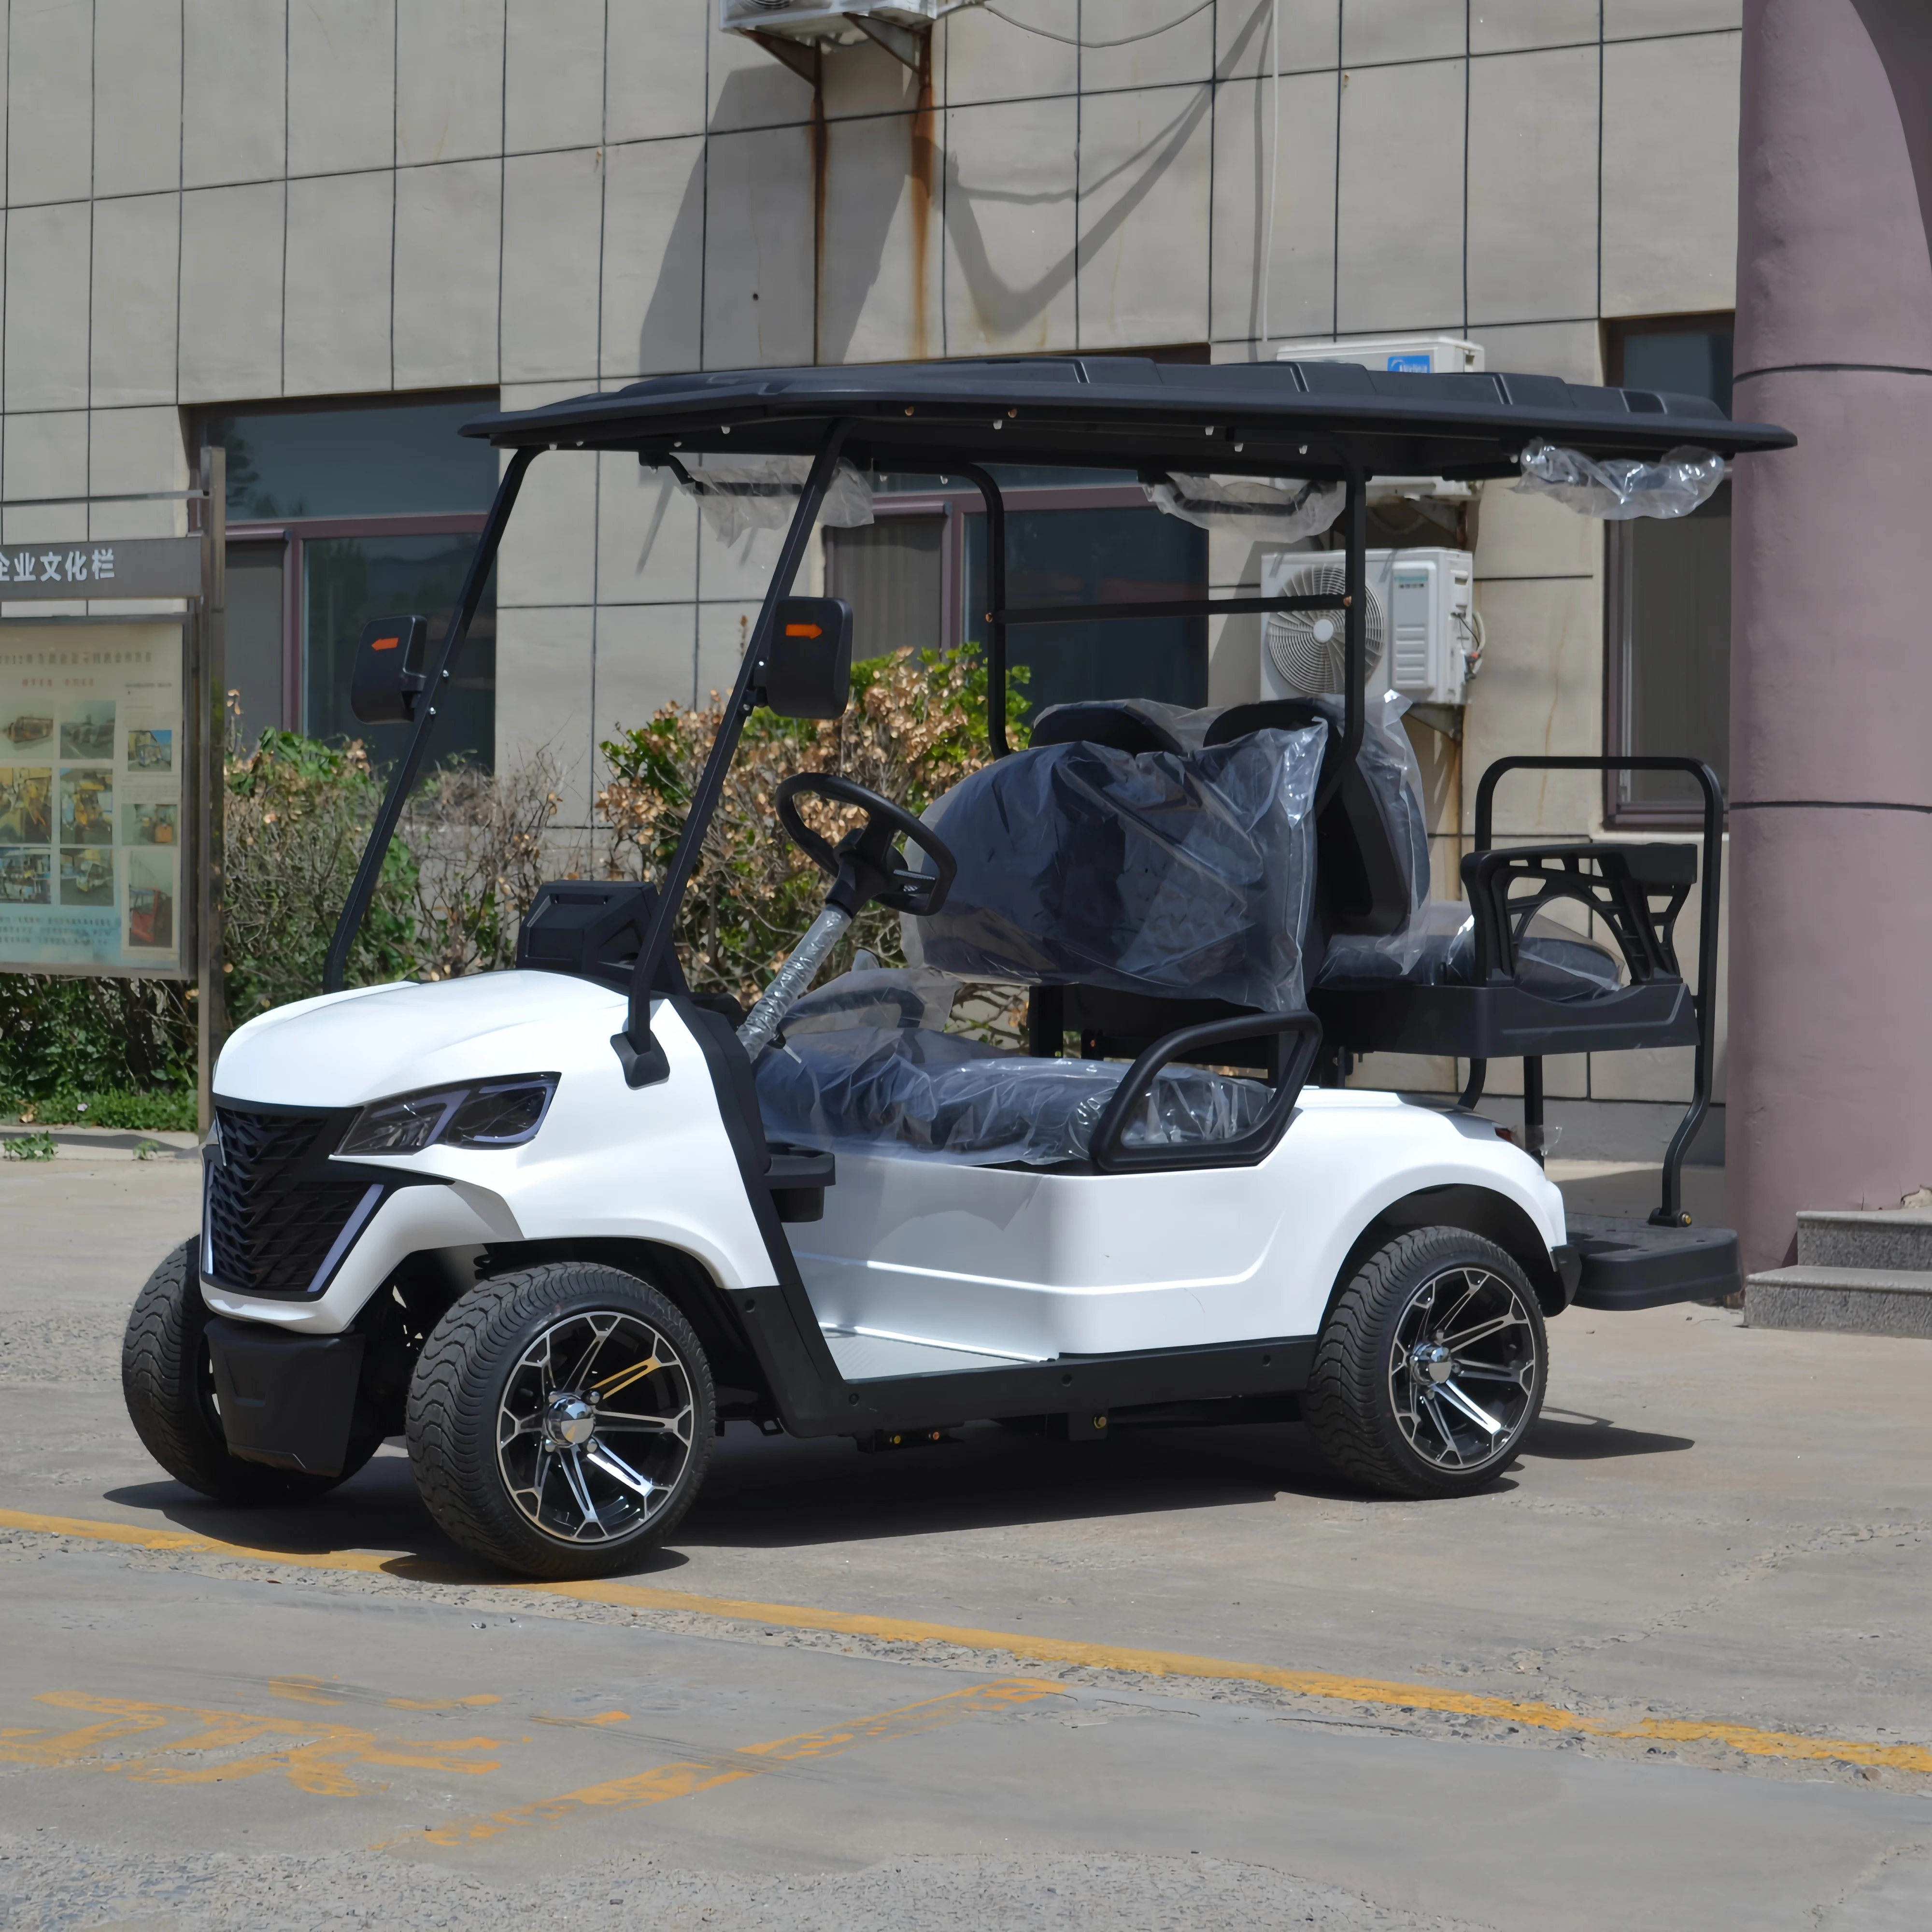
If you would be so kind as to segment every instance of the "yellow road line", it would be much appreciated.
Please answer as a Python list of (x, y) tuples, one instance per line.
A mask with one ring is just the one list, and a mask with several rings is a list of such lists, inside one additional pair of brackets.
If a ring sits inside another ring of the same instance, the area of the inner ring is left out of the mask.
[[(328, 1720), (302, 1721), (277, 1714), (267, 1716), (56, 1690), (40, 1694), (36, 1701), (56, 1708), (83, 1713), (95, 1720), (65, 1732), (12, 1727), (0, 1731), (0, 1762), (46, 1769), (87, 1768), (166, 1785), (207, 1785), (278, 1772), (300, 1790), (320, 1796), (351, 1796), (385, 1787), (360, 1786), (349, 1774), (357, 1766), (398, 1767), (477, 1776), (499, 1769), (501, 1760), (476, 1754), (502, 1749), (502, 1741), (482, 1736), (425, 1743), (385, 1738), (368, 1729)], [(170, 1728), (187, 1726), (190, 1734), (128, 1754), (122, 1741)], [(250, 1744), (267, 1747), (247, 1756), (210, 1757)]]
[(719, 1754), (710, 1760), (678, 1762), (574, 1790), (555, 1797), (426, 1829), (419, 1835), (387, 1841), (388, 1845), (427, 1844), (448, 1846), (481, 1841), (520, 1828), (552, 1829), (592, 1811), (634, 1809), (736, 1783), (788, 1764), (829, 1757), (861, 1746), (923, 1734), (976, 1715), (999, 1714), (1064, 1691), (1036, 1679), (1013, 1678), (966, 1688), (845, 1723)]
[(621, 1582), (526, 1583), (367, 1551), (293, 1552), (237, 1544), (183, 1532), (0, 1509), (0, 1528), (108, 1542), (150, 1550), (208, 1553), (289, 1568), (387, 1574), (415, 1580), (478, 1582), (589, 1603), (676, 1612), (764, 1627), (856, 1636), (896, 1642), (936, 1643), (1026, 1661), (1204, 1681), (1251, 1682), (1297, 1695), (1365, 1706), (1484, 1718), (1532, 1729), (1627, 1739), (1719, 1744), (1747, 1755), (1801, 1761), (1834, 1761), (1932, 1774), (1932, 1748), (1810, 1736), (1718, 1721), (1648, 1718), (1628, 1727), (1544, 1702), (1189, 1654), (694, 1594)]

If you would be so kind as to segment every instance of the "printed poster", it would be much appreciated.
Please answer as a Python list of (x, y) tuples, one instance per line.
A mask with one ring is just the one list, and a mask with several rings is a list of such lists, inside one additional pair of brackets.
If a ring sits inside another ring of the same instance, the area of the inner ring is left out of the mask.
[(179, 623), (42, 623), (12, 621), (0, 626), (0, 971), (118, 970), (177, 976), (182, 970), (182, 841), (184, 832), (184, 636)]

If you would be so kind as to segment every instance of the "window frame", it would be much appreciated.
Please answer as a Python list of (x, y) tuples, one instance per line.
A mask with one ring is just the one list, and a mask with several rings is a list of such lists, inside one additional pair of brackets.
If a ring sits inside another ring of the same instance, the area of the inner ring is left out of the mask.
[(308, 542), (337, 538), (456, 535), (480, 536), (487, 523), (487, 512), (412, 513), (387, 517), (291, 518), (234, 523), (227, 526), (226, 542), (264, 546), (280, 542), (283, 549), (282, 729), (297, 732), (305, 731), (306, 641), (303, 634), (304, 551)]
[[(985, 501), (974, 485), (964, 483), (929, 491), (875, 494), (873, 503), (874, 522), (904, 518), (944, 518), (945, 526), (940, 547), (940, 650), (956, 650), (966, 640), (965, 593), (967, 518), (986, 514)], [(1034, 511), (1084, 511), (1149, 508), (1147, 494), (1138, 483), (1118, 484), (1019, 485), (1002, 490), (1003, 502), (1009, 514)], [(835, 532), (825, 532), (827, 594), (838, 596)]]
[[(475, 511), (230, 519), (225, 526), (227, 544), (282, 545), (282, 701), (280, 729), (303, 732), (306, 698), (306, 642), (303, 632), (304, 548), (308, 541), (340, 537), (402, 536), (480, 535), (488, 522), (488, 506)], [(248, 415), (296, 416), (466, 404), (483, 415), (498, 408), (501, 392), (495, 387), (400, 391), (373, 394), (268, 398), (202, 403), (182, 412), (190, 474), (211, 422)]]
[[(1604, 532), (1604, 640), (1603, 745), (1606, 757), (1628, 755), (1630, 664), (1625, 646), (1625, 585), (1629, 525), (1606, 521)], [(1624, 344), (1633, 338), (1665, 334), (1715, 334), (1727, 322), (1735, 336), (1736, 311), (1728, 309), (1604, 320), (1601, 347), (1605, 382), (1612, 387), (1623, 387)], [(1701, 830), (1703, 821), (1700, 802), (1633, 801), (1622, 796), (1620, 774), (1607, 770), (1603, 775), (1603, 813), (1606, 830), (1635, 831)]]

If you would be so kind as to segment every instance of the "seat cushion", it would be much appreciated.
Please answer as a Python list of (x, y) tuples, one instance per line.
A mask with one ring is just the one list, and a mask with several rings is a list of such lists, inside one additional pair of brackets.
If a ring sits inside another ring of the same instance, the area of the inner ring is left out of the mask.
[[(1402, 932), (1381, 940), (1338, 938), (1330, 941), (1318, 979), (1320, 986), (1334, 988), (1398, 980), (1424, 985), (1463, 986), (1474, 983), (1474, 923), (1466, 904), (1436, 900), (1424, 906)], [(1582, 1001), (1614, 992), (1627, 981), (1623, 962), (1613, 952), (1539, 914), (1516, 941), (1516, 984), (1540, 998), (1566, 1004)]]
[[(856, 1026), (790, 1036), (760, 1058), (755, 1076), (762, 1118), (772, 1139), (822, 1148), (908, 1155), (964, 1165), (1051, 1165), (1087, 1158), (1093, 1134), (1127, 1070), (1124, 1063), (1020, 1057), (964, 1036), (918, 1028)], [(1191, 1067), (1169, 1067), (1161, 1072), (1144, 1108), (1123, 1138), (1127, 1147), (1202, 1145), (1237, 1137), (1258, 1124), (1270, 1096), (1264, 1083)]]

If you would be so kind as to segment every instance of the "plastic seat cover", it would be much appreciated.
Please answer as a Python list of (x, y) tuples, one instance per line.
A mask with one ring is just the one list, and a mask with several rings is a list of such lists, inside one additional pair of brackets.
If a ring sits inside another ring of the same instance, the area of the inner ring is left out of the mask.
[[(965, 1037), (916, 1027), (856, 1026), (794, 1034), (760, 1057), (755, 1074), (761, 1114), (771, 1138), (824, 1148), (904, 1155), (975, 1166), (1005, 1163), (1048, 1166), (1087, 1158), (1093, 1134), (1128, 1069), (1124, 1063), (1022, 1057)], [(1178, 1066), (1164, 1070), (1123, 1140), (1130, 1147), (1201, 1145), (1237, 1137), (1258, 1124), (1271, 1095), (1262, 1082)]]

